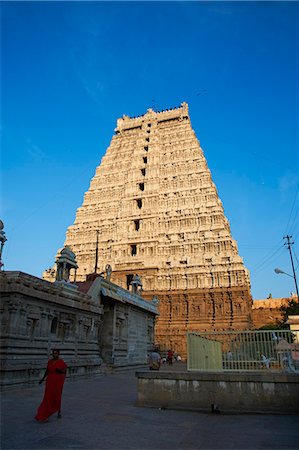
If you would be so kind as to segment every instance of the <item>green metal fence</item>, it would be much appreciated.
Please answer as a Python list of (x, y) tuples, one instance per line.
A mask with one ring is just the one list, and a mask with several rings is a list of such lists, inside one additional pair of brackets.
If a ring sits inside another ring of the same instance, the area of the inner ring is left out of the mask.
[(259, 330), (257, 331), (238, 331), (216, 332), (191, 332), (187, 333), (187, 369), (190, 371), (236, 371), (240, 372), (249, 371), (273, 371), (293, 373), (299, 373), (299, 331), (281, 330), (270, 331), (266, 330)]

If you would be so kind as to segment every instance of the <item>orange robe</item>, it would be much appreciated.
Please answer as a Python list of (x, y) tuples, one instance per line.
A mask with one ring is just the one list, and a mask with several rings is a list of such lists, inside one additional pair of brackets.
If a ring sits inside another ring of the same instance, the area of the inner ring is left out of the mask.
[(65, 373), (57, 373), (55, 369), (66, 370), (67, 366), (61, 358), (56, 360), (52, 359), (48, 361), (47, 368), (46, 386), (43, 400), (38, 409), (35, 419), (39, 421), (44, 421), (51, 415), (56, 412), (60, 410), (61, 406), (61, 400), (63, 387), (66, 375)]

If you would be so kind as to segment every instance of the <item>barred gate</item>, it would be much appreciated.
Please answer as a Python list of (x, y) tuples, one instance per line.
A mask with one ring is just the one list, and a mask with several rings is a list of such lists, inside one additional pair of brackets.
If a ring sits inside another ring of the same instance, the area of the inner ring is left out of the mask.
[(213, 332), (187, 332), (187, 369), (190, 371), (235, 371), (242, 372), (267, 370), (272, 371), (294, 373), (299, 373), (299, 331), (281, 330), (259, 330), (255, 331), (235, 331)]

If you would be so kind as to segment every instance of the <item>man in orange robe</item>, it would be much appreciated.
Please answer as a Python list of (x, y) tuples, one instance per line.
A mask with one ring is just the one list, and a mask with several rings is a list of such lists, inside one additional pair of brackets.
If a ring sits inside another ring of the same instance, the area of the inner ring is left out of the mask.
[(48, 420), (48, 419), (53, 413), (58, 412), (58, 418), (61, 418), (61, 400), (63, 387), (66, 375), (67, 366), (63, 360), (59, 358), (60, 352), (58, 349), (53, 349), (52, 354), (52, 358), (48, 362), (46, 371), (43, 377), (39, 382), (40, 385), (46, 377), (46, 384), (44, 396), (43, 400), (39, 407), (35, 418), (37, 421), (44, 422)]

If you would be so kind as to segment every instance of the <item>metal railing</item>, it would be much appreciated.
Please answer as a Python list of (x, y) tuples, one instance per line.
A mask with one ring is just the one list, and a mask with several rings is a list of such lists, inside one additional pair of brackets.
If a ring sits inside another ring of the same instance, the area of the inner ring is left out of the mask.
[(199, 332), (187, 332), (187, 369), (190, 371), (236, 371), (240, 372), (257, 371), (264, 371), (264, 370), (299, 374), (299, 331), (281, 330), (259, 330), (255, 331)]

